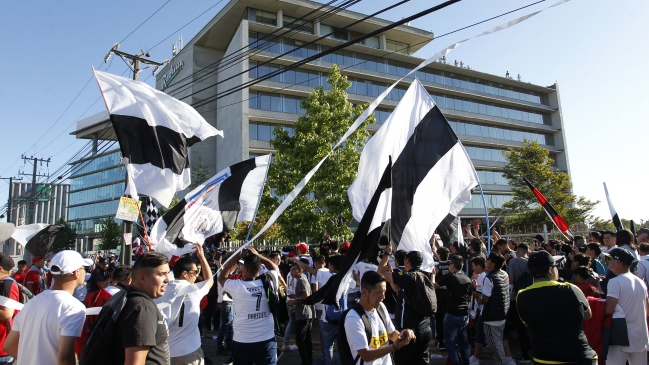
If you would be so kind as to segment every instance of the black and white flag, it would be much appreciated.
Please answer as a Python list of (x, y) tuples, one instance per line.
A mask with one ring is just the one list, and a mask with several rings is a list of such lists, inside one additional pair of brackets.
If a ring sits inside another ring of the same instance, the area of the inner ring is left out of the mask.
[(471, 191), (479, 182), (476, 171), (466, 151), (444, 116), (422, 84), (416, 79), (389, 118), (363, 149), (359, 165), (357, 177), (348, 192), (355, 220), (361, 220), (381, 178), (381, 171), (375, 167), (387, 165), (390, 156), (393, 162), (392, 173), (392, 187), (383, 193), (370, 229), (380, 228), (383, 223), (389, 221), (389, 236), (394, 248), (420, 251), (425, 259), (422, 268), (429, 269), (433, 267), (433, 257), (429, 242), (439, 224), (450, 215), (457, 217), (460, 211), (471, 199)]
[(145, 215), (144, 216), (145, 221), (144, 223), (148, 234), (150, 232), (158, 218), (158, 210), (153, 201), (150, 197), (148, 200), (149, 201), (147, 206)]
[(55, 225), (51, 225), (40, 223), (25, 225), (16, 227), (11, 237), (17, 242), (23, 245), (27, 251), (31, 253), (34, 256), (44, 257), (48, 252), (57, 234), (64, 226), (63, 224)]
[(193, 251), (195, 242), (202, 243), (205, 239), (216, 234), (233, 229), (237, 222), (246, 221), (252, 221), (261, 196), (270, 162), (271, 155), (265, 155), (237, 163), (221, 171), (189, 193), (176, 205), (158, 219), (151, 232), (150, 239), (152, 248), (159, 252), (165, 253), (170, 258), (173, 254), (178, 256)]
[(168, 207), (176, 191), (183, 190), (190, 185), (189, 157), (188, 150), (194, 144), (217, 134), (223, 137), (223, 133), (212, 126), (191, 106), (149, 86), (145, 83), (95, 70), (94, 72), (111, 119), (120, 147), (128, 178), (126, 191), (133, 199), (138, 200), (138, 192), (154, 198), (164, 207)]
[(615, 208), (612, 203), (607, 189), (606, 183), (604, 182), (603, 184), (607, 201), (611, 215), (613, 224), (615, 227), (617, 231), (624, 230), (624, 227)]

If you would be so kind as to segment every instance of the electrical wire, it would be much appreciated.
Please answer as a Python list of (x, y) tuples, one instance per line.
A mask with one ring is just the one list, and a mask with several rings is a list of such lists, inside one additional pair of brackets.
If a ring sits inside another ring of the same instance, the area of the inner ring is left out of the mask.
[(152, 14), (148, 17), (139, 25), (118, 43), (122, 43), (127, 39), (136, 31), (149, 20), (163, 8), (172, 0), (168, 0)]

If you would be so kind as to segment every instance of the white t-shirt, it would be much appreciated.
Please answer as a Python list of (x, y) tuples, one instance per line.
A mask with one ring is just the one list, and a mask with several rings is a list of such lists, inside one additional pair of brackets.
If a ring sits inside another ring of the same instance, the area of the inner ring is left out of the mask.
[(232, 298), (224, 291), (223, 286), (219, 283), (217, 281), (216, 285), (218, 285), (218, 297), (217, 301), (218, 303), (227, 302), (232, 302)]
[[(328, 270), (330, 269), (322, 268), (317, 270), (317, 274), (313, 277), (315, 278), (315, 282), (318, 286), (318, 290), (324, 286), (329, 279), (333, 274)], [(316, 310), (325, 310), (325, 305), (320, 303), (316, 303), (315, 306)]]
[[(225, 281), (224, 290), (232, 297), (235, 314), (233, 325), (234, 334), (233, 341), (241, 343), (251, 343), (265, 341), (275, 337), (274, 328), (274, 320), (268, 304), (261, 279), (251, 280), (233, 280), (229, 279)], [(278, 280), (277, 272), (273, 271), (269, 271), (270, 275), (274, 276), (274, 280)]]
[[(490, 297), (491, 297), (493, 288), (493, 284), (492, 280), (488, 279), (485, 273), (485, 276), (482, 282), (482, 286), (481, 291), (483, 296)], [(500, 326), (504, 324), (505, 324), (506, 320), (504, 319), (505, 320), (495, 321), (486, 321), (482, 323), (487, 324), (493, 326)]]
[(29, 365), (33, 364), (46, 365), (50, 364), (57, 365), (57, 357), (59, 350), (60, 336), (80, 337), (85, 320), (85, 306), (66, 291), (58, 290), (46, 290), (30, 300), (15, 318), (12, 330), (20, 332), (20, 339), (18, 347), (18, 354), (17, 365)]
[(622, 351), (627, 352), (637, 352), (649, 350), (649, 334), (646, 320), (647, 314), (646, 309), (647, 289), (645, 284), (637, 277), (631, 273), (627, 272), (609, 280), (607, 296), (613, 297), (618, 299), (618, 304), (624, 312), (629, 336), (630, 346), (625, 346), (621, 347)]
[[(389, 316), (385, 318), (387, 326), (387, 331), (378, 313), (378, 309), (371, 312), (365, 311), (372, 327), (372, 338), (369, 342), (366, 336), (365, 327), (361, 318), (355, 310), (350, 310), (346, 316), (344, 326), (353, 359), (358, 355), (358, 350), (372, 348), (376, 349), (388, 343), (390, 334), (394, 332), (395, 328)], [(391, 354), (386, 355), (373, 361), (363, 363), (366, 365), (393, 365)], [(383, 303), (381, 303), (384, 313), (388, 313)], [(358, 362), (360, 364), (360, 357)]]
[(285, 281), (287, 286), (286, 289), (286, 294), (295, 294), (295, 287), (297, 282), (295, 278), (292, 276), (290, 272), (289, 272), (286, 277), (286, 279)]
[[(356, 263), (354, 267), (353, 266), (353, 271), (359, 275), (359, 281), (361, 280), (364, 273), (368, 271), (376, 271), (378, 270), (378, 266), (373, 264), (367, 263), (361, 261), (361, 262)], [(350, 286), (348, 293), (352, 293), (359, 292), (360, 290), (360, 286), (353, 286), (355, 287)], [(352, 275), (352, 279), (353, 281), (353, 277)]]
[(113, 286), (109, 286), (104, 288), (104, 290), (107, 292), (112, 296), (119, 292), (121, 289), (117, 287)]
[[(200, 289), (185, 295), (183, 300), (184, 310), (180, 313), (170, 313), (173, 306), (169, 306), (161, 310), (167, 324), (168, 330), (168, 344), (171, 357), (177, 357), (186, 355), (195, 351), (201, 347), (201, 337), (199, 329), (200, 307), (201, 299), (210, 291), (211, 285), (205, 285)], [(167, 290), (175, 291), (191, 285), (187, 280), (174, 280), (168, 284)], [(181, 315), (183, 319), (182, 327), (179, 326)]]

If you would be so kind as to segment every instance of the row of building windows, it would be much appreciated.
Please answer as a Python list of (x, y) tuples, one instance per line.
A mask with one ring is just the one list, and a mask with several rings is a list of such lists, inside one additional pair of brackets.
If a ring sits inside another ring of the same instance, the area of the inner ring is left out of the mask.
[(94, 186), (106, 184), (108, 183), (121, 181), (125, 180), (126, 174), (124, 167), (122, 166), (78, 177), (70, 178), (70, 190), (74, 191)]
[(512, 141), (522, 142), (526, 139), (529, 141), (534, 141), (540, 144), (549, 145), (554, 145), (553, 136), (544, 134), (510, 129), (498, 127), (488, 126), (468, 122), (449, 120), (449, 123), (455, 132), (458, 134), (500, 139)]
[(301, 97), (299, 97), (288, 95), (255, 91), (251, 90), (249, 93), (249, 108), (263, 110), (299, 114), (304, 114), (305, 112), (300, 106)]
[(477, 173), (481, 184), (504, 185), (509, 185), (508, 179), (505, 178), (502, 172), (494, 171), (488, 171), (478, 170)]
[[(511, 195), (500, 195), (484, 194), (485, 202), (488, 208), (492, 209), (495, 208), (502, 208), (503, 204), (513, 198)], [(480, 194), (473, 194), (471, 199), (464, 208), (470, 209), (473, 208), (473, 209), (478, 208), (483, 209), (484, 205)]]
[(430, 93), (438, 106), (445, 108), (467, 112), (522, 121), (540, 124), (551, 124), (549, 115), (527, 111), (515, 108), (501, 106), (497, 104), (477, 102), (469, 99), (443, 94)]
[(480, 160), (500, 162), (506, 162), (506, 158), (502, 154), (503, 150), (486, 148), (480, 147), (468, 146), (464, 146), (470, 158), (476, 160)]
[(69, 197), (69, 205), (74, 205), (87, 203), (95, 201), (109, 199), (115, 197), (121, 196), (124, 192), (125, 188), (125, 182), (94, 188), (71, 193)]
[(75, 207), (70, 207), (68, 210), (68, 219), (71, 220), (90, 217), (113, 216), (116, 214), (119, 202), (119, 194), (116, 200)]
[[(103, 219), (91, 219), (89, 220), (72, 221), (68, 223), (74, 228), (75, 228), (78, 236), (78, 238), (83, 238), (79, 235), (85, 234), (100, 233), (103, 223)], [(113, 218), (116, 223), (121, 226), (122, 220)]]
[(72, 177), (85, 173), (93, 171), (99, 170), (113, 166), (117, 166), (121, 164), (121, 154), (119, 150), (108, 153), (102, 156), (96, 157), (90, 161), (86, 160), (72, 163), (71, 174)]
[[(442, 85), (451, 86), (463, 89), (534, 103), (548, 105), (548, 98), (547, 94), (490, 81), (475, 78), (444, 71), (425, 68), (416, 72), (415, 76), (421, 80)], [(418, 65), (416, 65), (352, 51), (340, 50), (320, 58), (321, 61), (338, 64), (340, 66), (348, 66), (400, 76), (404, 76)], [(288, 38), (280, 38), (256, 32), (250, 32), (249, 37), (249, 47), (276, 53), (291, 52), (290, 55), (302, 58), (310, 57), (330, 48), (324, 45), (312, 44), (304, 48), (296, 49), (308, 42), (299, 41)]]
[(288, 132), (289, 137), (294, 137), (294, 130), (292, 126), (266, 123), (254, 122), (249, 122), (249, 140), (255, 140), (269, 142), (274, 136), (274, 128), (282, 128)]

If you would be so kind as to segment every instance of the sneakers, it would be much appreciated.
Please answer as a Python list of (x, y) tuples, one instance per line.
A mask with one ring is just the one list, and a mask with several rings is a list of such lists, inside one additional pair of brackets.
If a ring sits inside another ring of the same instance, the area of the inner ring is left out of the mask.
[(232, 365), (233, 363), (233, 357), (230, 357), (224, 361), (223, 364), (224, 365)]
[(508, 365), (517, 365), (515, 360), (511, 357), (505, 357), (505, 364)]
[(285, 345), (281, 347), (281, 351), (283, 352), (288, 351), (290, 351), (290, 347), (286, 345)]
[(471, 355), (469, 359), (469, 364), (472, 365), (480, 365), (480, 362), (478, 358), (477, 358), (473, 355)]
[(289, 348), (292, 352), (293, 351), (298, 350), (298, 346), (296, 345), (290, 345)]
[(524, 364), (528, 364), (532, 363), (532, 361), (529, 357), (523, 356), (518, 360), (519, 363)]

